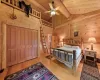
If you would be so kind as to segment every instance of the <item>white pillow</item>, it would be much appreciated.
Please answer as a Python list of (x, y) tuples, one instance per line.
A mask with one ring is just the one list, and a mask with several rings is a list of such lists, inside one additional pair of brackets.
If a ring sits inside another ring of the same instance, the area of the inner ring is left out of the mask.
[(79, 49), (79, 46), (72, 46), (72, 48), (77, 49)]
[(64, 44), (64, 47), (69, 48), (71, 48), (73, 46)]

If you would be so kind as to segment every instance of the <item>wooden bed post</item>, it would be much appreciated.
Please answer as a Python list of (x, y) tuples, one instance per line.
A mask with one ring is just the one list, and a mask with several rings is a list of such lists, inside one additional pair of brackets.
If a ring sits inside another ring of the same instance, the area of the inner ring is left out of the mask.
[(76, 51), (74, 49), (73, 54), (73, 71), (75, 74), (76, 70)]

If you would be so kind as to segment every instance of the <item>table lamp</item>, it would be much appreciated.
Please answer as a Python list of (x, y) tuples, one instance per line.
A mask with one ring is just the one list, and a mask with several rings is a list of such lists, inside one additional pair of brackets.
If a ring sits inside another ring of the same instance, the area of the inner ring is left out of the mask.
[(93, 50), (93, 44), (96, 43), (96, 39), (94, 37), (90, 37), (88, 40), (89, 43), (91, 43), (91, 50)]

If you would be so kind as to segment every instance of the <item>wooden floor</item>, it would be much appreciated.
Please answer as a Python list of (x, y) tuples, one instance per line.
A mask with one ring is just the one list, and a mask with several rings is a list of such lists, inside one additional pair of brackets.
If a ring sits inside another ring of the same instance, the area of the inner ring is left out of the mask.
[[(0, 75), (0, 80), (4, 80), (4, 77), (8, 75), (16, 72), (23, 69), (28, 67), (38, 62), (42, 62), (45, 66), (46, 67), (59, 79), (62, 80), (80, 80), (81, 71), (82, 69), (83, 63), (81, 62), (75, 75), (72, 74), (72, 70), (67, 67), (61, 63), (54, 59), (52, 60), (48, 60), (50, 59), (45, 58), (44, 54), (41, 54), (43, 55), (38, 58), (28, 61), (18, 64), (8, 68), (1, 74)], [(98, 64), (99, 69), (100, 71), (100, 64)]]

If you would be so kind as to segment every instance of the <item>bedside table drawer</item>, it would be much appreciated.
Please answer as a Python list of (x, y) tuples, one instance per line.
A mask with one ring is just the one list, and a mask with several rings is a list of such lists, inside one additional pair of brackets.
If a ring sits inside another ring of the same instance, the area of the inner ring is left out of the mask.
[(89, 56), (94, 57), (94, 53), (86, 53), (86, 56)]
[(94, 51), (86, 51), (85, 54), (87, 56), (93, 57), (96, 56), (96, 52)]

